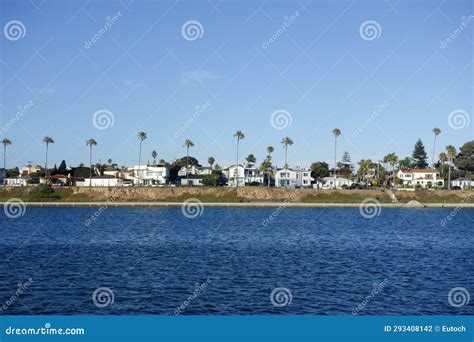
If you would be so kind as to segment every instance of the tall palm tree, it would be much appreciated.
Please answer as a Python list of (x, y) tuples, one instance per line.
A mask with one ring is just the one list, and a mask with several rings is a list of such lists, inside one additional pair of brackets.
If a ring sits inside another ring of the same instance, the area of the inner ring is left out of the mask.
[(244, 139), (245, 137), (244, 133), (242, 131), (238, 130), (234, 133), (233, 137), (236, 137), (237, 139), (237, 145), (236, 164), (236, 170), (234, 175), (235, 187), (239, 186), (238, 185), (238, 176), (239, 158), (239, 144), (240, 140)]
[[(274, 147), (270, 145), (270, 146), (267, 147), (268, 159), (269, 160), (271, 160), (271, 155), (274, 151)], [(270, 167), (270, 170), (266, 170), (268, 171), (268, 187), (270, 187), (271, 174), (272, 170)]]
[(445, 152), (441, 152), (439, 155), (439, 162), (441, 176), (445, 176), (444, 175), (445, 164), (448, 159), (448, 157), (446, 153)]
[(158, 154), (157, 153), (154, 149), (151, 154), (153, 159), (153, 164), (156, 165), (156, 159)]
[(5, 138), (2, 141), (2, 143), (4, 147), (4, 161), (3, 166), (4, 164), (3, 177), (3, 186), (7, 185), (6, 184), (6, 152), (7, 146), (12, 144), (12, 143), (9, 139)]
[(441, 133), (441, 129), (435, 127), (432, 131), (433, 131), (434, 135), (434, 140), (432, 156), (432, 165), (434, 168), (435, 160), (434, 162), (435, 152), (437, 136)]
[(189, 164), (189, 148), (194, 146), (194, 144), (190, 139), (186, 139), (184, 143), (184, 145), (187, 149), (186, 169), (187, 185), (189, 185), (189, 180), (188, 182), (189, 176), (189, 170), (188, 172)]
[(341, 134), (341, 130), (337, 128), (335, 128), (332, 130), (332, 134), (333, 134), (335, 138), (334, 153), (334, 188), (336, 188), (336, 183), (337, 173), (336, 168), (337, 170), (337, 139)]
[(213, 167), (214, 162), (215, 164), (215, 159), (214, 157), (210, 157), (208, 159), (208, 163), (209, 163), (211, 170)]
[(92, 181), (92, 161), (92, 148), (97, 145), (97, 142), (92, 138), (91, 138), (86, 141), (86, 146), (89, 146), (90, 148), (90, 172), (89, 187), (91, 187)]
[(143, 140), (147, 139), (147, 135), (145, 132), (141, 131), (139, 132), (138, 132), (137, 136), (140, 142), (139, 153), (139, 159), (137, 175), (138, 181), (138, 185), (140, 185), (141, 184), (140, 179), (141, 159), (142, 147)]
[(53, 138), (46, 136), (45, 138), (44, 136), (43, 143), (47, 144), (46, 145), (46, 151), (45, 168), (45, 182), (47, 185), (48, 181), (47, 179), (48, 175), (48, 150), (49, 144), (53, 144), (54, 142)]
[(452, 145), (447, 145), (446, 148), (447, 156), (449, 161), (448, 168), (449, 166), (448, 173), (448, 189), (451, 189), (451, 167), (452, 165), (457, 152), (456, 153), (456, 148)]
[(395, 154), (397, 153), (390, 153), (385, 156), (383, 160), (384, 163), (388, 163), (390, 166), (392, 170), (392, 179), (391, 184), (392, 188), (394, 187), (395, 183), (395, 165), (398, 161), (398, 156)]
[(284, 137), (281, 142), (284, 146), (285, 150), (285, 187), (287, 187), (288, 186), (287, 181), (287, 170), (288, 166), (287, 161), (287, 153), (288, 145), (293, 145), (293, 142), (291, 138), (287, 137)]

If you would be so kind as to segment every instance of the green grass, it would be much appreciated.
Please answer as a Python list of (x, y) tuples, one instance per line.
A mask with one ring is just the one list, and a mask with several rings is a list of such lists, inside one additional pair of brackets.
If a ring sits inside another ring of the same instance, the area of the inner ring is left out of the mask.
[(374, 198), (380, 202), (383, 203), (387, 202), (391, 202), (386, 194), (382, 194), (374, 196), (361, 196), (360, 194), (356, 194), (336, 192), (330, 193), (320, 193), (316, 195), (312, 194), (309, 194), (303, 197), (300, 202), (305, 203), (360, 203), (365, 199), (369, 197)]

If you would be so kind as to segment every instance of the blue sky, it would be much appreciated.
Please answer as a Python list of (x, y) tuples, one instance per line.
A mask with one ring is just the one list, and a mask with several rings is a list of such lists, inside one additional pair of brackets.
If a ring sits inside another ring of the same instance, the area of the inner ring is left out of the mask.
[[(430, 156), (433, 138), (432, 127), (439, 127), (443, 131), (438, 140), (437, 154), (449, 143), (457, 147), (474, 137), (473, 100), (473, 43), (474, 11), (470, 1), (232, 1), (31, 1), (5, 0), (0, 5), (2, 31), (0, 55), (1, 78), (0, 105), (2, 134), (14, 142), (9, 151), (9, 163), (21, 166), (29, 161), (42, 164), (44, 159), (43, 136), (50, 135), (57, 141), (50, 149), (50, 163), (59, 163), (63, 158), (71, 165), (89, 161), (85, 140), (93, 136), (98, 142), (93, 159), (112, 159), (120, 165), (136, 164), (138, 157), (137, 131), (149, 133), (143, 147), (144, 160), (150, 159), (151, 150), (156, 149), (159, 157), (168, 161), (185, 154), (184, 139), (195, 141), (191, 153), (203, 163), (212, 155), (221, 166), (235, 161), (234, 131), (240, 129), (247, 135), (241, 146), (241, 157), (253, 152), (260, 163), (269, 144), (275, 147), (274, 162), (283, 165), (284, 151), (279, 141), (287, 135), (295, 141), (289, 149), (289, 163), (306, 166), (317, 160), (333, 161), (333, 127), (339, 127), (342, 132), (338, 145), (339, 156), (347, 149), (355, 162), (363, 158), (381, 159), (388, 152), (396, 152), (401, 158), (410, 154), (417, 139), (422, 138)], [(98, 130), (93, 123), (94, 113), (104, 109), (113, 114), (113, 126)], [(272, 112), (285, 110), (291, 118), (291, 126), (276, 130), (271, 121)], [(472, 122), (459, 130), (449, 124), (449, 113), (459, 111)], [(21, 38), (14, 40), (4, 30), (12, 20), (20, 21), (25, 29)], [(198, 38), (183, 35), (182, 27), (189, 21), (198, 21)], [(375, 36), (365, 35), (360, 26), (367, 21), (375, 22)], [(34, 104), (21, 115), (15, 114), (18, 106), (24, 106), (30, 102)], [(109, 19), (115, 15), (116, 19), (105, 32), (99, 33)], [(97, 34), (100, 38), (86, 48), (86, 43)], [(207, 103), (207, 107), (196, 115), (196, 108)], [(465, 22), (466, 26), (455, 32)]]

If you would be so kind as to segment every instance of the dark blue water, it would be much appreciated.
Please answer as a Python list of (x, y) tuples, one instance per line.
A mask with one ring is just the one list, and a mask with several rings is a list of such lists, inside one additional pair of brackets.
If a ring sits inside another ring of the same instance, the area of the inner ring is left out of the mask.
[[(366, 315), (474, 314), (474, 210), (462, 209), (444, 228), (439, 222), (452, 211), (448, 209), (383, 209), (378, 217), (371, 219), (362, 218), (358, 209), (283, 209), (267, 227), (261, 224), (276, 209), (205, 208), (201, 216), (194, 219), (184, 218), (180, 208), (110, 208), (102, 211), (91, 225), (85, 225), (86, 220), (97, 212), (97, 208), (28, 208), (23, 217), (12, 219), (0, 214), (0, 307), (16, 293), (19, 281), (23, 284), (31, 278), (31, 284), (4, 309), (0, 314), (166, 314), (240, 315), (267, 314)], [(448, 292), (457, 286), (470, 291), (471, 302), (456, 308), (448, 303)], [(105, 307), (94, 305), (92, 294), (98, 287), (107, 287), (113, 292), (114, 303)], [(282, 287), (291, 292), (291, 303), (282, 307), (273, 305), (270, 298), (273, 289)], [(197, 283), (202, 289), (192, 298)]]

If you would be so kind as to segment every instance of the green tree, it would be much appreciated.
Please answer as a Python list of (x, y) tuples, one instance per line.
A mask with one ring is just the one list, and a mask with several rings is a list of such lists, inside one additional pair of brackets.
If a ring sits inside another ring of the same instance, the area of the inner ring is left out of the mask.
[(413, 163), (414, 167), (418, 169), (423, 169), (427, 167), (428, 166), (427, 159), (427, 155), (423, 144), (420, 138), (418, 140), (415, 145), (412, 155)]
[(220, 181), (220, 175), (216, 173), (214, 173), (207, 175), (203, 176), (202, 180), (202, 184), (205, 186), (213, 186), (217, 187), (219, 185)]
[(46, 147), (45, 167), (45, 182), (47, 185), (48, 181), (47, 179), (48, 175), (48, 151), (49, 145), (54, 143), (54, 142), (53, 138), (47, 136), (43, 138), (43, 143), (45, 143)]
[(410, 169), (412, 166), (412, 161), (410, 157), (406, 157), (400, 160), (399, 161), (399, 168), (403, 170)]
[(62, 160), (58, 169), (58, 174), (65, 175), (67, 175), (67, 168), (66, 161), (64, 160)]
[(444, 178), (445, 173), (446, 163), (448, 159), (447, 155), (445, 152), (441, 152), (439, 155), (439, 163), (440, 175)]
[(215, 158), (213, 157), (209, 157), (208, 160), (208, 165), (209, 163), (211, 170), (213, 167), (214, 162), (215, 164)]
[(2, 141), (2, 143), (4, 147), (4, 158), (3, 162), (4, 167), (3, 174), (3, 184), (5, 187), (6, 183), (6, 156), (7, 146), (11, 145), (12, 143), (9, 139), (5, 138)]
[(285, 186), (288, 186), (287, 179), (287, 168), (288, 170), (287, 156), (288, 146), (289, 146), (293, 145), (293, 141), (291, 138), (287, 137), (284, 137), (281, 142), (283, 145), (285, 149)]
[(395, 165), (398, 161), (398, 156), (395, 154), (397, 153), (389, 153), (391, 154), (387, 154), (383, 159), (383, 162), (389, 164), (392, 172), (392, 178), (391, 183), (392, 189), (395, 185), (395, 178), (396, 180), (395, 171)]
[(337, 170), (336, 172), (337, 166), (337, 140), (340, 135), (341, 135), (341, 131), (339, 128), (335, 128), (332, 130), (332, 134), (333, 134), (335, 139), (334, 150), (334, 188), (336, 188), (336, 184)]
[(318, 162), (320, 161), (311, 164), (311, 177), (318, 181), (325, 177), (329, 177), (329, 165), (325, 162)]
[(238, 185), (238, 176), (239, 158), (239, 144), (240, 140), (244, 139), (245, 137), (244, 133), (242, 131), (238, 130), (234, 133), (233, 137), (236, 137), (237, 139), (237, 147), (236, 162), (235, 175), (234, 173), (235, 187), (239, 186)]
[(458, 156), (456, 157), (455, 162), (456, 167), (465, 172), (474, 172), (474, 140), (467, 142), (460, 148), (460, 152)]
[(147, 139), (147, 135), (145, 132), (141, 131), (137, 133), (137, 137), (138, 137), (140, 143), (139, 148), (139, 159), (137, 175), (138, 181), (138, 185), (141, 185), (140, 176), (141, 163), (142, 145), (143, 141)]
[(97, 144), (97, 142), (92, 138), (91, 138), (86, 141), (86, 146), (89, 146), (90, 150), (90, 170), (89, 179), (90, 177), (89, 183), (89, 187), (91, 187), (92, 181), (92, 152), (93, 146), (96, 146)]
[(447, 147), (446, 145), (446, 150), (449, 164), (448, 167), (448, 189), (451, 189), (451, 168), (454, 164), (454, 160), (456, 156), (456, 148), (452, 145), (448, 145)]
[[(187, 181), (189, 178), (189, 169), (188, 171), (189, 165), (189, 149), (194, 146), (194, 144), (190, 139), (186, 139), (184, 143), (185, 148), (186, 146), (187, 151), (186, 168), (186, 175)], [(186, 183), (189, 185), (189, 182)]]
[(156, 159), (158, 155), (156, 151), (154, 149), (151, 154), (151, 155), (153, 159), (153, 165), (156, 165)]
[(432, 130), (434, 134), (434, 140), (432, 156), (432, 166), (434, 167), (435, 162), (434, 160), (435, 156), (435, 152), (437, 137), (441, 132), (441, 129), (440, 129), (436, 127)]

